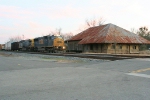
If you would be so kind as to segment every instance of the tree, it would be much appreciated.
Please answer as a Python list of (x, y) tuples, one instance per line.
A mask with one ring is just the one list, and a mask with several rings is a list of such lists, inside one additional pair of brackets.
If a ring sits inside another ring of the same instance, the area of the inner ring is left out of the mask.
[(91, 27), (103, 25), (105, 21), (104, 20), (102, 17), (98, 19), (94, 18), (90, 20), (88, 19), (87, 18), (86, 23), (87, 27)]
[(135, 28), (131, 28), (130, 32), (131, 31), (133, 33), (137, 33), (137, 30)]
[(150, 32), (147, 27), (143, 26), (145, 27), (140, 27), (137, 33), (139, 33), (137, 34), (144, 38), (148, 40), (150, 40)]
[[(150, 32), (146, 26), (142, 27), (141, 26), (137, 32), (138, 35), (148, 40), (150, 40)], [(142, 50), (150, 48), (150, 45), (144, 45), (146, 44), (140, 46), (141, 51)]]
[(69, 32), (71, 33), (62, 34), (62, 36), (64, 40), (68, 40), (73, 37), (73, 33)]
[(57, 29), (56, 30), (58, 35), (61, 35), (62, 34), (62, 30), (63, 29), (59, 28)]
[(22, 37), (18, 35), (19, 36), (14, 36), (9, 38), (9, 41), (12, 42), (17, 42), (21, 41), (24, 37), (24, 34), (22, 39)]
[(55, 31), (51, 31), (48, 35), (58, 35), (62, 36), (64, 40), (67, 40), (71, 38), (72, 36), (73, 38), (73, 33), (69, 32), (71, 33), (64, 33), (66, 34), (62, 33), (62, 29), (60, 28), (56, 28), (56, 30)]
[(56, 28), (56, 30), (55, 31), (51, 31), (48, 35), (61, 35), (62, 33), (62, 29), (60, 28)]
[(79, 31), (82, 31), (87, 29), (91, 27), (100, 26), (104, 24), (105, 20), (101, 17), (99, 18), (86, 19), (84, 25), (82, 25), (79, 27)]

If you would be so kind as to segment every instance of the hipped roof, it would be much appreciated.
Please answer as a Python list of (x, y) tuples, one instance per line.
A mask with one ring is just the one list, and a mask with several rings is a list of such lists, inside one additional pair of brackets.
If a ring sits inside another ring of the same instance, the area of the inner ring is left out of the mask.
[(139, 44), (150, 44), (150, 41), (147, 40), (138, 35), (124, 29), (113, 24), (105, 24), (107, 25), (103, 25), (89, 28), (86, 30), (76, 35), (67, 41), (79, 41), (79, 44), (83, 44), (98, 43), (122, 43)]

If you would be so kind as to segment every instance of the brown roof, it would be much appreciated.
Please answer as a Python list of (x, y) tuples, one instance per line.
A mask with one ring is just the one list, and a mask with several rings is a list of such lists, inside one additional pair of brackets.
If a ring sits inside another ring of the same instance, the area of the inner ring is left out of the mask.
[(96, 43), (131, 43), (142, 44), (142, 43), (146, 44), (150, 44), (150, 41), (147, 40), (137, 35), (122, 28), (112, 24), (105, 24), (107, 25), (95, 26), (97, 27), (92, 27), (76, 35), (70, 39), (68, 40), (71, 41), (78, 41), (76, 40), (80, 41), (79, 44), (83, 44)]

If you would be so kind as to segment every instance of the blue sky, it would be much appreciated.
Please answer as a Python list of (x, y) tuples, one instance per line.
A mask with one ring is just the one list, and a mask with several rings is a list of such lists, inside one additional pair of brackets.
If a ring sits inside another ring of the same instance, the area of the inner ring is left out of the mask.
[(0, 0), (0, 44), (4, 43), (8, 41), (10, 37), (19, 36), (24, 36), (25, 39), (38, 37), (44, 35), (46, 35), (54, 31), (59, 28), (63, 29), (62, 30), (62, 33), (67, 33), (71, 32), (75, 34), (79, 32), (84, 29), (85, 20), (88, 19), (93, 19), (93, 18), (97, 19), (102, 18), (105, 20), (105, 24), (110, 23), (114, 24), (130, 31), (132, 27), (133, 28), (137, 29), (142, 26), (147, 26), (149, 29), (150, 25), (150, 21), (149, 20), (150, 16), (149, 12), (150, 6), (149, 7), (150, 1), (148, 0)]

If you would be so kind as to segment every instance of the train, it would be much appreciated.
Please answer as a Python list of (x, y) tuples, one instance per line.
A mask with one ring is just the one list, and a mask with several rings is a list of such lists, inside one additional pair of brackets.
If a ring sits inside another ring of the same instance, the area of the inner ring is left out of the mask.
[(32, 39), (22, 40), (18, 42), (10, 42), (10, 41), (5, 44), (5, 50), (18, 51), (27, 51), (42, 52), (46, 52), (55, 53), (62, 52), (66, 52), (66, 46), (63, 38), (61, 37), (63, 36), (57, 35), (47, 35), (45, 36), (39, 37)]

